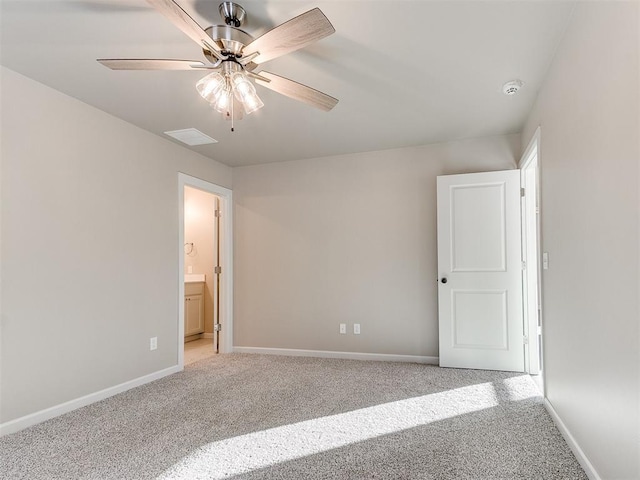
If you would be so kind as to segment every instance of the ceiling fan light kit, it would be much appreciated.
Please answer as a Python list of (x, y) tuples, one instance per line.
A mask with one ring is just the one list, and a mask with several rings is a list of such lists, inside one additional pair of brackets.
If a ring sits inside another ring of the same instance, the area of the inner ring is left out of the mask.
[(100, 63), (114, 70), (215, 70), (195, 83), (197, 91), (216, 110), (232, 121), (233, 132), (233, 119), (242, 119), (242, 113), (251, 114), (264, 106), (250, 78), (254, 79), (259, 84), (276, 92), (325, 111), (331, 110), (339, 101), (335, 98), (295, 81), (265, 71), (253, 72), (262, 63), (302, 48), (336, 32), (330, 22), (318, 8), (310, 10), (270, 30), (256, 39), (239, 28), (246, 21), (246, 10), (235, 2), (222, 2), (218, 9), (226, 25), (216, 25), (203, 29), (173, 0), (146, 0), (150, 4), (199, 45), (208, 64), (195, 60), (135, 59), (98, 59)]
[(232, 62), (223, 62), (221, 67), (222, 73), (214, 72), (200, 79), (196, 84), (196, 88), (200, 95), (214, 107), (217, 111), (226, 115), (232, 115), (232, 101), (234, 97), (242, 106), (246, 114), (250, 114), (263, 107), (263, 103), (257, 94), (254, 86), (243, 72), (242, 68), (239, 64)]

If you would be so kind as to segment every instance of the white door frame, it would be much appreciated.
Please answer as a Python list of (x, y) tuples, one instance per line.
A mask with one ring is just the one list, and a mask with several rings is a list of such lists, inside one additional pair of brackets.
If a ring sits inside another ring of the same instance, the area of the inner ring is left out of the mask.
[[(522, 257), (526, 264), (526, 269), (523, 273), (523, 308), (525, 327), (529, 340), (525, 347), (525, 361), (526, 371), (531, 374), (541, 374), (543, 361), (538, 354), (539, 343), (538, 318), (542, 321), (541, 276), (541, 270), (540, 266), (542, 255), (541, 251), (540, 220), (540, 129), (538, 126), (519, 163), (521, 174), (521, 184), (525, 189), (525, 196), (522, 202), (522, 242), (523, 248)], [(527, 192), (527, 173), (533, 172), (535, 177), (534, 184), (529, 186), (529, 190), (533, 187), (534, 192)], [(533, 240), (536, 252), (532, 253), (528, 246)], [(531, 221), (535, 226), (535, 232), (527, 228), (527, 224), (532, 225)]]
[(184, 273), (185, 269), (184, 250), (184, 187), (189, 186), (219, 196), (221, 204), (222, 227), (222, 234), (220, 238), (221, 248), (221, 259), (222, 273), (221, 277), (220, 316), (219, 320), (222, 325), (222, 337), (220, 353), (229, 353), (233, 351), (233, 267), (232, 262), (233, 258), (232, 245), (232, 190), (183, 173), (178, 173), (178, 197), (179, 205), (178, 228), (178, 313), (178, 367), (182, 370), (184, 366)]

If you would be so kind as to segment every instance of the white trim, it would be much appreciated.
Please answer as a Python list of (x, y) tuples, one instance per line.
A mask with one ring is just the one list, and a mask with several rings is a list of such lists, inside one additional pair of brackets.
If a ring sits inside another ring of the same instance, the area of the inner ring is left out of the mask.
[(188, 337), (189, 340), (190, 338), (189, 342), (201, 339), (214, 339), (215, 337), (214, 333), (207, 332), (203, 332), (205, 333), (196, 334), (186, 337), (185, 336), (185, 343), (189, 343), (186, 341)]
[(579, 463), (582, 467), (590, 480), (602, 480), (602, 478), (591, 463), (569, 430), (553, 407), (549, 400), (545, 398), (544, 403), (546, 409), (575, 456)]
[(232, 235), (233, 231), (232, 216), (232, 191), (226, 188), (192, 176), (179, 172), (178, 177), (178, 265), (178, 320), (178, 366), (181, 371), (184, 366), (184, 186), (190, 186), (218, 196), (221, 200), (222, 220), (222, 228), (223, 232), (221, 240), (222, 248), (222, 261), (223, 271), (221, 289), (220, 320), (223, 325), (220, 353), (230, 353), (233, 348), (233, 266)]
[(540, 137), (541, 129), (539, 125), (535, 132), (523, 154), (518, 165), (518, 169), (523, 169), (527, 167), (534, 157), (535, 152), (539, 157), (540, 141)]
[[(539, 265), (542, 253), (541, 234), (541, 201), (540, 188), (541, 184), (540, 173), (540, 146), (541, 128), (538, 126), (527, 146), (518, 164), (521, 174), (521, 187), (525, 187), (526, 172), (533, 170), (535, 177), (535, 201), (533, 205), (530, 202), (532, 197), (530, 193), (521, 200), (522, 258), (527, 264), (527, 269), (523, 271), (523, 330), (529, 341), (525, 346), (525, 371), (530, 374), (537, 375), (541, 374), (540, 384), (543, 391), (545, 382), (544, 372), (538, 354), (538, 308), (542, 317), (542, 270)], [(535, 219), (535, 238), (537, 262), (533, 261), (528, 254), (526, 248), (530, 239), (530, 233), (526, 223), (532, 214)], [(529, 315), (532, 307), (530, 297), (533, 292), (536, 304), (534, 319)], [(535, 286), (531, 284), (533, 269), (535, 269)], [(533, 207), (538, 208), (538, 214), (532, 211)], [(542, 339), (542, 348), (544, 348), (544, 343)]]
[(105, 399), (131, 389), (154, 381), (183, 370), (177, 366), (173, 366), (117, 385), (63, 403), (4, 423), (0, 424), (0, 436), (7, 435), (72, 411)]
[(435, 365), (439, 365), (439, 357), (411, 355), (385, 354), (350, 352), (325, 351), (294, 349), (234, 346), (233, 351), (235, 353), (260, 354), (290, 356), (345, 359), (357, 360), (380, 361), (405, 362)]

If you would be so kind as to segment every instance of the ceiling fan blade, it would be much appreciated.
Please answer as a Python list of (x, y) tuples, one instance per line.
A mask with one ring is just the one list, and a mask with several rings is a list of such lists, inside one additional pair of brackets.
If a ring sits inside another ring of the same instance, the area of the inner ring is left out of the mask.
[(196, 67), (204, 66), (203, 62), (192, 60), (180, 60), (158, 59), (98, 59), (97, 61), (103, 65), (113, 70), (195, 70)]
[(219, 55), (221, 49), (192, 17), (187, 14), (174, 0), (147, 0), (148, 3), (161, 13), (175, 25), (199, 45), (208, 49), (215, 55), (221, 59)]
[(259, 75), (271, 81), (266, 82), (256, 77), (255, 82), (276, 92), (296, 100), (301, 101), (324, 111), (329, 111), (338, 103), (337, 99), (312, 88), (278, 75), (269, 72), (261, 71)]
[(309, 11), (291, 19), (267, 32), (246, 46), (243, 50), (244, 56), (259, 52), (258, 56), (252, 61), (257, 64), (262, 63), (299, 49), (334, 33), (335, 29), (319, 8), (315, 8)]

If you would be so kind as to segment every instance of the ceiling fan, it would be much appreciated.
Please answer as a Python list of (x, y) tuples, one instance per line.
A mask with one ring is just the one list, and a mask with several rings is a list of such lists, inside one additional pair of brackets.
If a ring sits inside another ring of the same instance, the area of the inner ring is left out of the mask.
[(242, 118), (242, 112), (250, 114), (263, 106), (250, 79), (271, 90), (325, 111), (329, 111), (338, 103), (337, 99), (305, 85), (267, 71), (254, 71), (263, 63), (302, 48), (335, 32), (334, 28), (319, 8), (312, 9), (272, 29), (255, 39), (248, 33), (240, 29), (246, 18), (246, 12), (240, 5), (227, 1), (219, 4), (219, 11), (226, 25), (215, 25), (204, 29), (173, 0), (146, 0), (148, 2), (201, 47), (207, 63), (195, 60), (151, 59), (97, 59), (100, 63), (114, 70), (214, 70), (195, 84), (198, 92), (218, 111), (231, 120)]

